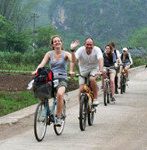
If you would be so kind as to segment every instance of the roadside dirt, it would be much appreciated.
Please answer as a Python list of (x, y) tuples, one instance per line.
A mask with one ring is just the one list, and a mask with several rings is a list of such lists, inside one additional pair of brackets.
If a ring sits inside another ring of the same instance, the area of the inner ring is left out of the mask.
[(14, 74), (4, 73), (0, 73), (0, 91), (19, 91), (26, 90), (27, 84), (30, 83), (28, 82), (32, 80), (33, 76), (26, 74)]
[[(28, 84), (33, 78), (33, 76), (29, 74), (16, 74), (4, 73), (0, 73), (0, 91), (21, 91), (26, 90)], [(78, 88), (78, 83), (73, 80), (69, 80), (68, 83), (68, 85), (67, 92)]]

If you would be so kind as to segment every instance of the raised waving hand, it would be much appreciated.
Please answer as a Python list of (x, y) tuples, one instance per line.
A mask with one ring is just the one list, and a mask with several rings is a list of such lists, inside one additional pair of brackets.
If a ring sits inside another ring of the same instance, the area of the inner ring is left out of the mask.
[(72, 50), (75, 50), (78, 45), (80, 44), (79, 40), (74, 40), (76, 41), (72, 41), (70, 45), (70, 49)]

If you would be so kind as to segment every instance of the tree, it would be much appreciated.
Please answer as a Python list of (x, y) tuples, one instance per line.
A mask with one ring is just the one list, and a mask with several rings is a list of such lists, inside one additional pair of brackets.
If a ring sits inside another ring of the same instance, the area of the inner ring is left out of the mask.
[(24, 52), (29, 46), (31, 40), (30, 39), (31, 35), (29, 32), (29, 34), (25, 31), (28, 26), (29, 23), (32, 18), (31, 17), (32, 11), (33, 9), (39, 1), (40, 0), (30, 1), (11, 0), (0, 0), (0, 41), (0, 46), (1, 50), (6, 50), (6, 49), (10, 51), (19, 51)]
[(37, 33), (36, 39), (36, 43), (39, 48), (42, 47), (49, 47), (50, 43), (49, 44), (52, 35), (58, 34), (57, 33), (57, 32), (55, 28), (52, 26), (50, 25), (46, 27), (42, 27), (38, 28)]
[(28, 1), (12, 0), (0, 0), (0, 14), (6, 18), (6, 19), (12, 21), (14, 25), (17, 32), (21, 32), (24, 28), (25, 29), (28, 24), (31, 20), (32, 19), (31, 17), (32, 11), (36, 6), (39, 2), (39, 0), (32, 1)]
[(24, 52), (26, 51), (31, 43), (31, 39), (30, 34), (27, 33), (29, 32), (15, 32), (14, 30), (10, 30), (12, 31), (8, 33), (6, 37), (7, 46), (7, 50), (11, 51)]
[(12, 29), (11, 22), (7, 20), (4, 16), (0, 15), (0, 47), (1, 49), (5, 49), (6, 45), (6, 37), (9, 31)]
[(147, 41), (146, 43), (147, 37), (147, 27), (143, 27), (145, 28), (141, 28), (135, 31), (129, 38), (129, 42), (128, 42), (130, 46), (135, 47), (140, 47), (147, 48)]

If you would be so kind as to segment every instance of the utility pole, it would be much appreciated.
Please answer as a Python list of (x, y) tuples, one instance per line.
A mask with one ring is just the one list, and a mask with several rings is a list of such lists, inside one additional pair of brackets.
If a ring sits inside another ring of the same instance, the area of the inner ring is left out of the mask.
[(34, 54), (35, 48), (36, 46), (35, 41), (36, 27), (36, 19), (40, 16), (36, 13), (33, 13), (31, 17), (32, 17), (33, 21), (33, 33), (32, 31), (33, 37), (33, 45), (32, 43), (33, 49), (33, 56)]

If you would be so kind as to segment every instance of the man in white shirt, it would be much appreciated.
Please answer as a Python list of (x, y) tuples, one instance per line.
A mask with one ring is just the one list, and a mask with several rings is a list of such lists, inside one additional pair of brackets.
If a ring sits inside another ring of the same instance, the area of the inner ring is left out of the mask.
[(75, 48), (79, 45), (79, 41), (77, 40), (72, 42), (71, 44), (72, 58), (74, 61), (75, 63), (75, 60), (78, 60), (78, 64), (80, 73), (83, 77), (79, 76), (79, 87), (80, 93), (82, 90), (85, 82), (85, 78), (84, 77), (87, 77), (90, 73), (90, 86), (94, 94), (94, 100), (93, 105), (97, 106), (99, 103), (97, 99), (98, 95), (98, 89), (97, 85), (96, 80), (99, 74), (101, 74), (103, 70), (103, 57), (102, 52), (100, 48), (96, 46), (94, 46), (94, 42), (92, 38), (90, 38), (90, 37), (86, 39), (84, 45), (77, 49), (77, 50), (74, 54)]

